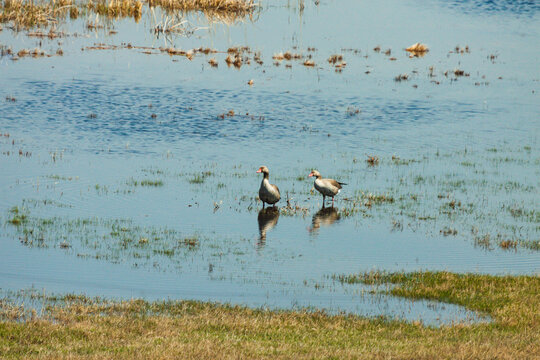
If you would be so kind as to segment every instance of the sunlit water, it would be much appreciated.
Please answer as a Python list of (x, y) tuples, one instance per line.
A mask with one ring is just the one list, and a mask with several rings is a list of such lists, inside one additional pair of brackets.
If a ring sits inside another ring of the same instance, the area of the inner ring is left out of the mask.
[[(197, 299), (282, 308), (312, 307), (368, 315), (386, 315), (435, 323), (476, 318), (457, 306), (408, 301), (371, 294), (369, 287), (338, 284), (331, 276), (379, 269), (388, 271), (437, 270), (499, 274), (538, 274), (540, 252), (520, 247), (505, 250), (495, 243), (485, 247), (473, 240), (490, 231), (517, 239), (540, 240), (538, 229), (540, 163), (539, 39), (539, 9), (535, 1), (512, 5), (489, 2), (389, 2), (323, 1), (317, 6), (309, 1), (301, 12), (296, 2), (265, 6), (254, 20), (231, 25), (209, 24), (202, 18), (189, 17), (195, 31), (192, 36), (157, 37), (150, 30), (158, 20), (148, 11), (137, 25), (131, 18), (112, 22), (116, 34), (109, 34), (109, 28), (89, 32), (83, 19), (59, 27), (71, 36), (53, 40), (32, 38), (5, 28), (0, 34), (0, 44), (17, 50), (39, 46), (52, 55), (60, 46), (65, 55), (42, 58), (0, 58), (0, 127), (0, 156), (0, 205), (3, 226), (0, 241), (0, 288), (13, 290), (34, 287), (53, 292), (73, 292), (114, 297)], [(150, 252), (146, 259), (135, 258), (129, 249), (95, 250), (70, 233), (68, 238), (49, 241), (47, 248), (22, 245), (17, 227), (8, 223), (12, 206), (27, 207), (33, 217), (128, 219), (140, 227), (174, 229), (183, 237), (199, 237), (199, 246), (167, 256)], [(419, 196), (418, 215), (434, 216), (433, 221), (412, 220), (405, 210), (362, 206), (363, 212), (345, 216), (348, 200), (361, 191)], [(254, 171), (265, 164), (282, 192), (281, 208), (286, 206), (286, 197), (306, 211), (290, 216), (260, 216), (256, 199), (260, 178)], [(336, 212), (319, 213), (322, 197), (310, 191), (313, 182), (306, 176), (313, 167), (348, 184), (337, 198)], [(440, 206), (422, 199), (439, 194), (486, 207), (481, 216), (439, 218), (431, 213)], [(244, 64), (239, 70), (225, 66), (225, 51), (232, 46), (247, 46), (260, 53), (264, 64)], [(192, 60), (159, 52), (158, 47), (186, 48), (210, 47), (222, 52), (208, 55), (196, 54)], [(299, 60), (274, 65), (273, 54), (289, 50), (313, 57), (316, 67), (304, 67)], [(89, 50), (96, 43), (154, 47), (153, 54), (144, 54), (142, 49)], [(418, 41), (428, 44), (430, 50), (425, 57), (410, 59), (403, 49)], [(343, 54), (347, 65), (340, 74), (326, 61), (331, 54)], [(532, 219), (512, 218), (505, 209), (511, 207), (533, 211)], [(163, 187), (144, 187), (131, 184), (144, 179), (162, 179)], [(392, 163), (392, 156), (420, 161), (402, 167)], [(444, 188), (446, 179), (468, 181), (464, 187)], [(382, 163), (371, 168), (365, 161), (368, 155), (377, 155)], [(28, 203), (29, 199), (55, 200), (60, 206)], [(444, 227), (460, 229), (458, 236), (442, 236)], [(454, 69), (463, 69), (469, 76), (453, 77)], [(220, 65), (214, 69), (206, 62), (214, 56)], [(394, 77), (407, 72), (407, 81), (395, 82)], [(468, 47), (469, 52), (456, 53), (455, 46)], [(189, 183), (197, 175), (203, 176), (203, 183)], [(233, 110), (235, 116), (219, 116)]]

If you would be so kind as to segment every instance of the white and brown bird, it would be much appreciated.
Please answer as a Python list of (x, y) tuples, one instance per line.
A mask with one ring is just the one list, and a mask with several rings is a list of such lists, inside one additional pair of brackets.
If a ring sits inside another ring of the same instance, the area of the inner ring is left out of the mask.
[(341, 191), (342, 185), (346, 185), (345, 183), (339, 182), (333, 179), (328, 179), (322, 178), (322, 175), (316, 170), (312, 170), (308, 177), (314, 176), (316, 178), (314, 184), (315, 189), (320, 192), (323, 196), (323, 208), (325, 205), (325, 197), (329, 195), (332, 199), (332, 207), (334, 204), (334, 197)]
[(277, 186), (269, 182), (269, 169), (265, 166), (261, 166), (257, 171), (257, 173), (263, 173), (264, 176), (260, 186), (259, 193), (259, 197), (263, 204), (263, 209), (266, 203), (274, 205), (280, 200), (280, 192)]

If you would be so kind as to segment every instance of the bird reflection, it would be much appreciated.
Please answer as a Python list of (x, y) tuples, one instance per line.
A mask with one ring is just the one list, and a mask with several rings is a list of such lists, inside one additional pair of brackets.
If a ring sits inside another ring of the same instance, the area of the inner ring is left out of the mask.
[(279, 216), (279, 208), (275, 207), (270, 207), (268, 208), (264, 208), (259, 211), (258, 216), (258, 223), (260, 235), (259, 243), (258, 241), (257, 245), (261, 247), (265, 245), (266, 239), (266, 233), (270, 230), (277, 224)]
[(330, 207), (323, 207), (313, 216), (312, 221), (312, 226), (308, 228), (308, 231), (313, 234), (317, 234), (318, 231), (321, 226), (329, 226), (333, 224), (341, 218), (336, 208)]

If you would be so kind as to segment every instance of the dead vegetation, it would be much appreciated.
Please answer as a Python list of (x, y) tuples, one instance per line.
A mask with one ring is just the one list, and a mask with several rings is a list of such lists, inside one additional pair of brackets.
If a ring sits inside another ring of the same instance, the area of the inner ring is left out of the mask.
[(454, 75), (456, 78), (459, 77), (463, 76), (468, 77), (471, 75), (463, 70), (459, 69), (455, 69), (453, 70), (449, 70), (444, 73), (444, 74), (447, 78), (450, 75)]
[(366, 162), (367, 162), (369, 166), (374, 166), (379, 164), (379, 157), (375, 155), (368, 155)]
[(71, 13), (71, 9), (75, 6), (72, 0), (45, 1), (5, 0), (0, 5), (0, 23), (11, 23), (13, 29), (20, 30), (35, 27), (52, 25), (57, 23), (59, 18), (64, 17)]
[(303, 58), (303, 55), (297, 53), (293, 53), (289, 51), (285, 51), (287, 52), (281, 52), (274, 54), (272, 58), (279, 61), (286, 60), (290, 61), (293, 60), (299, 60)]
[(112, 0), (108, 1), (104, 0), (100, 0), (95, 2), (89, 0), (86, 6), (88, 10), (91, 10), (97, 14), (103, 16), (115, 18), (124, 17), (133, 17), (137, 21), (141, 18), (143, 5), (141, 1), (137, 0)]
[(405, 50), (409, 52), (409, 57), (413, 58), (414, 57), (423, 57), (429, 50), (429, 49), (426, 44), (416, 43), (405, 49)]
[(148, 5), (151, 7), (159, 6), (167, 10), (196, 11), (204, 11), (225, 12), (241, 14), (246, 14), (252, 12), (257, 5), (253, 0), (246, 1), (244, 0), (148, 0)]
[(409, 75), (405, 73), (404, 74), (400, 74), (395, 77), (394, 80), (395, 82), (399, 82), (408, 80), (409, 79)]
[(461, 47), (458, 45), (457, 44), (453, 51), (450, 51), (450, 53), (462, 54), (469, 53), (470, 53), (470, 49), (468, 45), (464, 46), (466, 47)]
[(176, 11), (202, 11), (207, 18), (227, 23), (232, 23), (239, 19), (252, 14), (257, 5), (251, 0), (127, 0), (88, 0), (78, 3), (73, 0), (4, 0), (0, 5), (0, 23), (12, 23), (10, 27), (17, 31), (38, 27), (54, 25), (67, 18), (76, 19), (83, 13), (91, 12), (109, 18), (132, 17), (137, 21), (142, 17), (144, 3), (148, 3), (149, 8), (159, 6), (169, 12)]

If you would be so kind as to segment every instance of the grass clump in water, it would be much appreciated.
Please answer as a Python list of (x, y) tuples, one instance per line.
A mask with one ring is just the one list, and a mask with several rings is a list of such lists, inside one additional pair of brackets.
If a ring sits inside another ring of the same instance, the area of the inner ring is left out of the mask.
[(206, 178), (212, 176), (214, 173), (210, 171), (206, 171), (199, 174), (195, 174), (187, 181), (191, 184), (201, 184), (205, 182)]
[(132, 179), (128, 181), (128, 185), (134, 186), (153, 187), (160, 187), (164, 185), (163, 181), (160, 179), (146, 179), (139, 181)]
[(44, 26), (56, 23), (58, 18), (67, 15), (71, 8), (76, 8), (72, 0), (46, 1), (42, 1), (38, 0), (34, 1), (18, 0), (5, 0), (0, 3), (0, 23), (4, 23), (11, 22), (16, 30), (31, 28), (31, 27)]
[(160, 6), (166, 10), (197, 11), (228, 13), (232, 13), (242, 15), (244, 15), (252, 12), (256, 6), (253, 0), (248, 1), (244, 0), (148, 0), (149, 7)]
[(10, 213), (12, 217), (8, 221), (10, 224), (18, 226), (18, 225), (22, 225), (26, 224), (28, 220), (28, 215), (16, 206), (10, 209), (9, 213)]
[(200, 184), (204, 183), (205, 179), (205, 177), (200, 175), (196, 175), (194, 176), (188, 180), (190, 184)]
[(88, 9), (93, 11), (97, 14), (108, 17), (116, 18), (123, 17), (133, 17), (137, 21), (141, 18), (143, 5), (141, 1), (137, 0), (112, 0), (108, 1), (104, 0), (99, 0), (95, 2), (91, 0), (86, 5)]

